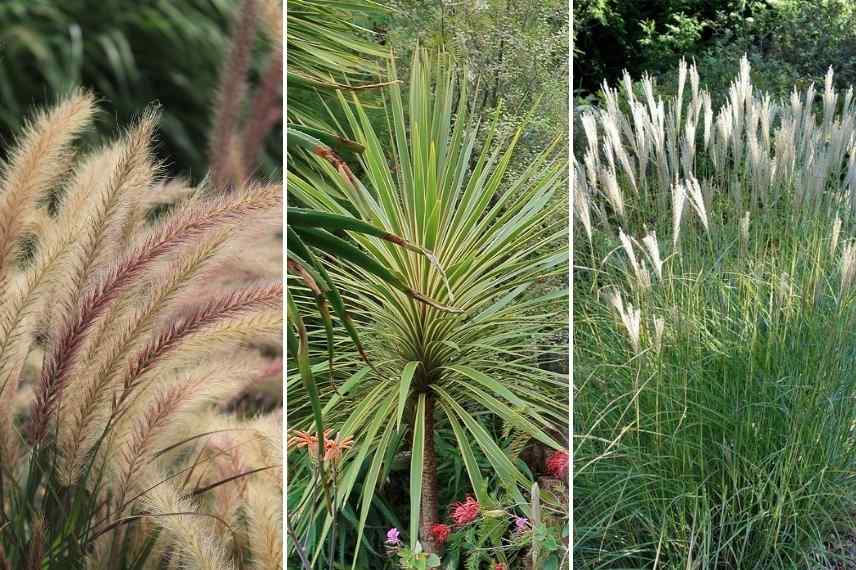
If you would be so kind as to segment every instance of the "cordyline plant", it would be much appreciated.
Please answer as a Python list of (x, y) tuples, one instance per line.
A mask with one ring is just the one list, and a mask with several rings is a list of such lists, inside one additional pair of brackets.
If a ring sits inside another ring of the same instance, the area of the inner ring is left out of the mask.
[(594, 568), (766, 568), (827, 567), (840, 558), (838, 533), (852, 531), (854, 384), (853, 302), (856, 250), (852, 242), (856, 179), (856, 111), (852, 90), (835, 92), (830, 71), (822, 95), (816, 98), (814, 86), (781, 102), (753, 89), (746, 59), (721, 108), (716, 111), (694, 68), (681, 63), (677, 96), (663, 100), (648, 77), (641, 82), (641, 94), (626, 75), (622, 92), (606, 87), (606, 108), (582, 117), (588, 148), (574, 170), (574, 204), (582, 232), (576, 246), (575, 299), (576, 450), (574, 471), (576, 540), (575, 557)]
[[(410, 447), (410, 546), (420, 542), (426, 552), (440, 552), (430, 529), (439, 522), (437, 465), (434, 434), (440, 427), (453, 429), (475, 496), (487, 503), (484, 464), (497, 474), (511, 496), (521, 504), (531, 481), (491, 434), (496, 422), (558, 450), (563, 447), (555, 438), (567, 426), (567, 378), (537, 368), (538, 345), (561, 325), (566, 291), (532, 294), (537, 280), (563, 273), (567, 269), (566, 228), (550, 215), (550, 199), (567, 181), (566, 163), (553, 147), (546, 149), (518, 178), (505, 176), (519, 131), (508, 141), (496, 141), (494, 124), (479, 156), (473, 153), (479, 121), (469, 116), (470, 95), (450, 57), (417, 50), (413, 62), (406, 108), (393, 66), (389, 67), (390, 85), (383, 104), (390, 127), (392, 155), (388, 157), (358, 96), (339, 93), (339, 104), (347, 122), (342, 130), (365, 149), (358, 157), (362, 177), (345, 177), (323, 157), (316, 157), (313, 168), (288, 173), (289, 192), (307, 207), (346, 216), (352, 208), (364, 221), (434, 254), (419, 254), (371, 233), (351, 232), (350, 239), (395, 277), (393, 281), (358, 263), (330, 263), (325, 267), (342, 291), (365, 346), (371, 366), (365, 366), (358, 350), (337, 338), (337, 382), (318, 385), (323, 425), (344, 438), (354, 437), (354, 447), (343, 460), (333, 499), (337, 511), (346, 508), (359, 478), (361, 485), (352, 565), (357, 566), (365, 525), (379, 480), (405, 446)], [(319, 558), (332, 521), (309, 487), (293, 513), (302, 547)], [(298, 378), (288, 378), (289, 420), (294, 427), (310, 426), (312, 405)], [(443, 306), (421, 302), (395, 282), (400, 281)], [(315, 362), (316, 371), (326, 369), (321, 352)]]
[[(233, 236), (244, 224), (279, 211), (282, 203), (281, 185), (245, 186), (222, 198), (204, 198), (200, 189), (152, 225), (146, 221), (141, 205), (158, 186), (159, 165), (153, 162), (151, 143), (157, 115), (147, 112), (120, 140), (81, 156), (73, 145), (96, 111), (93, 97), (78, 91), (32, 121), (4, 165), (0, 189), (0, 568), (158, 568), (165, 564), (193, 568), (277, 568), (281, 558), (281, 419), (271, 415), (244, 422), (217, 413), (212, 404), (234, 393), (256, 372), (254, 361), (234, 357), (235, 346), (245, 341), (279, 338), (282, 328), (282, 283), (261, 283), (226, 291), (194, 306), (187, 297), (212, 263), (226, 255)], [(60, 197), (54, 212), (47, 208), (46, 195), (56, 191)]]

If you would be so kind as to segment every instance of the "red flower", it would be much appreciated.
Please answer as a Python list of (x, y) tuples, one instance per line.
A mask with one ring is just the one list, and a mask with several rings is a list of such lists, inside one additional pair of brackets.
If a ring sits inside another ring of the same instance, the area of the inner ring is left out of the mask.
[(497, 562), (494, 567), (494, 570), (507, 570), (507, 568), (505, 564), (500, 562)]
[(569, 463), (569, 455), (567, 451), (561, 450), (560, 451), (556, 451), (547, 459), (546, 466), (548, 473), (557, 478), (564, 479), (567, 475)]
[(437, 523), (439, 524), (434, 524), (431, 528), (431, 532), (432, 536), (436, 542), (440, 545), (444, 544), (447, 540), (450, 534), (451, 530), (449, 526), (445, 524)]
[(480, 504), (472, 497), (468, 497), (465, 501), (457, 503), (452, 506), (452, 518), (456, 525), (462, 526), (468, 524), (473, 521), (478, 517), (480, 510)]

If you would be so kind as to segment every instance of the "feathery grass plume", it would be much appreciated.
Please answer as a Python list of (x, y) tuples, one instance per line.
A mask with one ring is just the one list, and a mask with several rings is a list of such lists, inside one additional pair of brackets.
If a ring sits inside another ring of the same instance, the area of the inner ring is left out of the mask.
[(740, 252), (745, 255), (748, 251), (750, 236), (750, 213), (748, 209), (740, 219), (738, 231), (740, 242)]
[(574, 212), (582, 224), (587, 237), (591, 241), (592, 237), (591, 200), (588, 194), (588, 186), (576, 160), (573, 159), (571, 169), (571, 177), (574, 182), (573, 192), (574, 194)]
[(241, 170), (236, 170), (235, 157), (231, 153), (235, 150), (237, 126), (240, 118), (241, 106), (247, 89), (246, 80), (252, 46), (258, 21), (258, 0), (243, 0), (242, 7), (234, 23), (230, 48), (221, 76), (221, 83), (215, 110), (214, 129), (210, 140), (209, 156), (214, 190), (222, 191), (231, 182), (238, 180), (242, 182), (246, 173)]
[(663, 276), (662, 271), (663, 262), (660, 255), (659, 246), (656, 235), (656, 231), (652, 231), (641, 240), (644, 246), (644, 250), (648, 256), (654, 269), (656, 275), (659, 280), (662, 280)]
[(223, 525), (223, 521), (207, 517), (198, 511), (193, 502), (185, 497), (172, 481), (160, 481), (157, 474), (153, 474), (145, 479), (153, 482), (154, 487), (146, 493), (143, 503), (149, 516), (155, 517), (158, 525), (178, 547), (171, 552), (171, 556), (182, 567), (194, 570), (234, 570), (235, 566), (226, 551), (214, 538), (219, 533), (215, 525)]
[(654, 349), (657, 353), (661, 352), (663, 339), (665, 330), (665, 320), (660, 317), (654, 317), (653, 321), (654, 325), (654, 330), (653, 343)]
[(701, 187), (697, 179), (693, 177), (687, 181), (685, 186), (689, 200), (689, 202), (698, 215), (706, 232), (709, 231), (708, 220), (705, 202)]
[[(74, 92), (51, 111), (38, 114), (26, 127), (24, 136), (11, 153), (0, 183), (0, 264), (4, 276), (10, 262), (10, 256), (24, 226), (29, 217), (32, 206), (66, 172), (71, 157), (70, 146), (78, 134), (90, 123), (95, 107), (94, 98), (89, 93)], [(0, 292), (6, 289), (5, 280), (0, 283)]]
[(620, 315), (621, 320), (625, 328), (630, 343), (634, 353), (639, 353), (641, 348), (641, 309), (635, 308), (632, 304), (628, 304), (625, 309)]
[(840, 260), (840, 276), (839, 299), (843, 302), (844, 298), (852, 287), (856, 273), (856, 242), (850, 241), (843, 246), (842, 254)]
[(679, 238), (683, 213), (687, 196), (687, 192), (683, 183), (677, 182), (671, 186), (672, 198), (672, 222), (673, 248), (677, 250), (677, 245)]
[(47, 357), (32, 415), (31, 437), (38, 443), (45, 435), (48, 421), (52, 415), (56, 400), (78, 355), (87, 333), (96, 321), (119, 295), (132, 286), (140, 275), (162, 257), (183, 246), (190, 240), (221, 229), (225, 225), (240, 221), (243, 217), (278, 206), (282, 200), (281, 189), (276, 186), (263, 186), (227, 199), (216, 200), (204, 206), (196, 204), (173, 216), (169, 222), (158, 228), (137, 247), (111, 268), (99, 282), (80, 302), (76, 317), (66, 321), (56, 344)]
[(642, 276), (643, 268), (637, 260), (630, 238), (625, 234), (621, 228), (619, 228), (619, 238), (629, 262), (635, 278), (638, 285), (644, 289), (644, 280)]
[(625, 306), (620, 291), (617, 287), (610, 287), (603, 292), (607, 304), (611, 306), (615, 312), (624, 328), (629, 342), (634, 353), (639, 353), (641, 348), (641, 310), (629, 303)]
[(279, 504), (282, 496), (274, 492), (270, 486), (256, 484), (251, 480), (248, 486), (246, 497), (246, 508), (249, 520), (249, 534), (250, 550), (252, 554), (253, 567), (259, 570), (275, 569), (283, 567), (282, 510)]
[[(686, 198), (705, 226), (713, 222), (705, 214), (720, 193), (728, 192), (739, 215), (748, 210), (755, 217), (766, 216), (784, 201), (796, 204), (795, 216), (810, 215), (818, 209), (834, 209), (843, 199), (852, 210), (856, 185), (856, 162), (851, 151), (856, 139), (856, 120), (851, 89), (843, 94), (835, 90), (832, 72), (828, 73), (822, 96), (822, 114), (811, 109), (817, 93), (813, 85), (801, 93), (795, 90), (789, 101), (778, 100), (753, 88), (748, 59), (742, 58), (738, 74), (720, 107), (715, 109), (709, 92), (694, 83), (699, 80), (696, 66), (680, 64), (678, 93), (666, 100), (659, 96), (651, 77), (642, 77), (643, 98), (639, 100), (633, 92), (629, 76), (622, 80), (625, 87), (620, 92), (605, 85), (606, 109), (582, 112), (581, 120), (589, 144), (583, 156), (592, 197), (592, 210), (606, 204), (619, 215), (623, 227), (630, 232), (642, 231), (640, 225), (651, 222), (651, 211), (660, 226), (671, 208), (673, 220), (682, 217), (674, 208), (683, 206), (682, 198)], [(685, 76), (689, 78), (691, 99), (686, 102)], [(680, 226), (673, 224), (672, 241), (676, 245)], [(674, 184), (682, 184), (686, 195), (673, 193)], [(597, 225), (609, 223), (602, 218)]]
[(836, 253), (843, 221), (837, 213), (834, 222), (832, 228), (830, 244), (830, 255), (832, 256)]
[(40, 305), (45, 300), (37, 295), (38, 289), (51, 281), (63, 245), (43, 242), (36, 254), (36, 260), (28, 267), (22, 286), (13, 286), (9, 276), (13, 270), (8, 259), (26, 220), (34, 218), (31, 214), (44, 194), (68, 169), (71, 156), (70, 146), (76, 137), (89, 123), (94, 113), (94, 100), (90, 94), (75, 92), (51, 111), (40, 113), (27, 127), (22, 141), (17, 146), (4, 170), (0, 198), (0, 454), (10, 465), (14, 460), (18, 442), (16, 433), (12, 426), (12, 414), (10, 408), (33, 337)]
[[(284, 59), (284, 54), (281, 29), (274, 41), (274, 52), (263, 76), (257, 92), (251, 102), (251, 113), (243, 128), (241, 148), (243, 153), (243, 164), (250, 174), (255, 170), (264, 142), (271, 130), (282, 118), (283, 107), (281, 99)], [(275, 25), (281, 25), (282, 17), (280, 8), (278, 19), (274, 20)], [(270, 1), (266, 4), (277, 4)]]
[(134, 410), (135, 414), (128, 414), (125, 423), (133, 425), (123, 431), (119, 425), (115, 429), (120, 449), (117, 454), (119, 460), (109, 466), (110, 471), (115, 472), (115, 516), (121, 516), (127, 508), (126, 500), (131, 492), (143, 492), (135, 478), (146, 465), (155, 459), (155, 451), (166, 446), (170, 437), (175, 435), (173, 425), (179, 415), (199, 411), (200, 406), (213, 402), (217, 398), (234, 391), (234, 377), (225, 377), (209, 369), (203, 369), (201, 375), (188, 372), (178, 374), (168, 373), (177, 380), (161, 382), (154, 394)]
[[(107, 338), (97, 339), (90, 346), (99, 351), (87, 355), (78, 371), (77, 397), (71, 399), (64, 404), (63, 414), (68, 420), (64, 429), (58, 433), (58, 446), (63, 451), (62, 471), (69, 485), (79, 473), (89, 444), (93, 443), (104, 421), (104, 412), (100, 412), (117, 382), (115, 377), (124, 366), (132, 351), (137, 350), (141, 341), (150, 335), (158, 315), (166, 309), (172, 301), (199, 273), (206, 263), (210, 261), (227, 237), (226, 232), (220, 232), (190, 248), (188, 254), (168, 262), (164, 276), (149, 285), (148, 297), (142, 307), (129, 312), (126, 318), (115, 317), (120, 322)], [(99, 332), (108, 331), (106, 325)]]

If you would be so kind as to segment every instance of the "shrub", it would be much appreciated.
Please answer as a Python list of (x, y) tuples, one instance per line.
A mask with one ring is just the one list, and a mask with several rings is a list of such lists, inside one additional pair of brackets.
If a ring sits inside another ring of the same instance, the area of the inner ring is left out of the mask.
[[(368, 366), (356, 349), (336, 338), (336, 369), (320, 390), (324, 426), (343, 438), (354, 437), (354, 448), (343, 460), (335, 486), (335, 506), (353, 529), (341, 563), (361, 564), (368, 517), (375, 509), (378, 487), (396, 463), (409, 464), (406, 540), (413, 549), (419, 539), (427, 552), (439, 553), (429, 529), (439, 522), (440, 478), (436, 451), (442, 437), (461, 450), (458, 461), (469, 489), (482, 504), (487, 500), (487, 484), (495, 480), (509, 502), (523, 503), (521, 488), (528, 490), (534, 477), (510, 443), (533, 439), (548, 447), (559, 448), (567, 412), (566, 377), (537, 368), (539, 347), (562, 323), (564, 291), (527, 296), (540, 280), (566, 271), (565, 225), (550, 212), (549, 200), (566, 185), (566, 168), (557, 143), (545, 148), (521, 175), (509, 176), (507, 172), (521, 129), (506, 141), (491, 130), (482, 153), (473, 153), (479, 119), (469, 113), (471, 99), (463, 73), (445, 56), (431, 57), (419, 50), (412, 60), (407, 107), (398, 82), (390, 84), (384, 107), (393, 137), (386, 152), (361, 101), (340, 93), (339, 105), (346, 118), (346, 136), (366, 149), (358, 158), (363, 178), (345, 177), (323, 157), (314, 157), (314, 168), (289, 173), (289, 190), (302, 204), (343, 214), (353, 207), (364, 220), (435, 253), (436, 258), (416, 254), (375, 236), (352, 233), (353, 241), (389, 268), (391, 273), (439, 304), (429, 305), (354, 263), (328, 265), (334, 281), (342, 288), (367, 348)], [(325, 515), (313, 485), (305, 485), (292, 500), (295, 529), (307, 551), (320, 558), (333, 521)], [(310, 426), (310, 398), (297, 379), (289, 380), (289, 424), (301, 430)], [(294, 480), (314, 480), (310, 465), (298, 457), (291, 465)], [(317, 372), (327, 372), (324, 352), (313, 354)]]
[[(258, 363), (235, 350), (239, 343), (280, 337), (282, 286), (277, 280), (224, 290), (207, 300), (189, 303), (208, 268), (229, 251), (235, 231), (281, 209), (283, 191), (279, 185), (250, 185), (223, 198), (204, 198), (200, 189), (183, 189), (184, 200), (153, 223), (146, 220), (144, 205), (161, 182), (150, 144), (158, 117), (146, 112), (120, 140), (80, 156), (74, 141), (91, 122), (96, 107), (92, 95), (76, 92), (48, 112), (37, 115), (11, 153), (0, 183), (0, 496), (0, 568), (155, 568), (165, 559), (191, 568), (276, 567), (281, 555), (281, 421), (276, 415), (241, 421), (217, 413), (213, 403), (237, 391), (257, 373)], [(49, 192), (62, 197), (52, 212), (44, 200)]]
[(722, 106), (715, 109), (694, 68), (680, 65), (678, 94), (664, 101), (646, 78), (638, 97), (628, 76), (621, 92), (606, 88), (606, 108), (582, 116), (588, 147), (574, 169), (577, 226), (575, 288), (575, 520), (577, 557), (593, 568), (643, 567), (758, 568), (819, 567), (835, 557), (828, 545), (852, 511), (853, 408), (850, 403), (855, 394), (853, 350), (854, 288), (854, 195), (856, 115), (852, 90), (836, 92), (830, 70), (818, 102), (813, 87), (780, 101), (753, 89), (746, 59)]

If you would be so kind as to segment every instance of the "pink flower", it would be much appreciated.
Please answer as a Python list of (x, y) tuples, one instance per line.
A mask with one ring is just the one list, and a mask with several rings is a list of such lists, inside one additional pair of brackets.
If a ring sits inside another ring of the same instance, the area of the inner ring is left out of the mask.
[(434, 524), (431, 528), (431, 532), (432, 536), (436, 542), (440, 545), (444, 544), (447, 540), (450, 534), (451, 530), (449, 526), (445, 524), (440, 523)]
[(465, 501), (457, 503), (452, 506), (452, 518), (456, 525), (462, 526), (468, 524), (473, 521), (479, 516), (480, 508), (480, 504), (472, 497), (468, 497)]
[(564, 479), (567, 475), (569, 463), (569, 452), (561, 450), (551, 454), (547, 460), (546, 464), (547, 472), (557, 478)]
[(387, 533), (386, 543), (388, 544), (397, 546), (401, 544), (400, 535), (400, 531), (396, 528), (390, 528)]
[(527, 518), (523, 517), (519, 517), (515, 516), (514, 518), (515, 532), (519, 533), (524, 531), (527, 529), (529, 522)]

